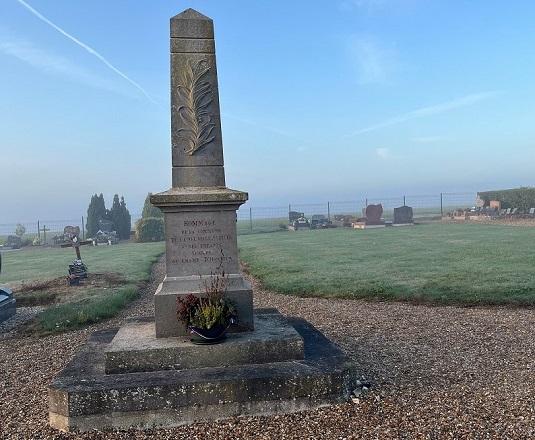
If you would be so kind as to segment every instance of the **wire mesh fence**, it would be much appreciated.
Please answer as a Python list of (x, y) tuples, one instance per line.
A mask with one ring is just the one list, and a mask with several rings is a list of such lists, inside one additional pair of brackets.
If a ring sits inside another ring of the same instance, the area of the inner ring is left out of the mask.
[[(290, 204), (286, 206), (254, 208), (243, 204), (237, 212), (237, 227), (238, 233), (270, 232), (286, 228), (289, 223), (289, 215), (291, 211), (300, 213), (309, 219), (313, 215), (323, 215), (331, 220), (338, 215), (346, 215), (358, 218), (363, 215), (363, 210), (370, 204), (381, 204), (383, 208), (383, 216), (386, 220), (393, 218), (393, 209), (400, 206), (412, 206), (415, 219), (425, 217), (439, 217), (455, 210), (475, 206), (477, 193), (440, 193), (440, 194), (427, 195), (404, 196), (385, 198), (364, 198), (356, 200), (307, 204)], [(54, 243), (55, 238), (62, 236), (65, 226), (79, 226), (82, 235), (85, 240), (85, 220), (83, 216), (77, 219), (63, 220), (42, 220), (24, 223), (25, 232), (22, 239), (28, 244), (38, 237), (40, 244)], [(4, 243), (7, 237), (15, 234), (18, 224), (0, 224), (0, 244)], [(141, 215), (132, 216), (132, 229)]]
[(440, 217), (456, 209), (476, 206), (477, 193), (442, 193), (433, 195), (426, 195), (404, 196), (385, 198), (365, 198), (353, 201), (331, 202), (312, 204), (292, 204), (285, 206), (266, 208), (255, 208), (244, 205), (238, 210), (238, 233), (267, 232), (286, 228), (289, 223), (290, 212), (298, 213), (309, 219), (314, 215), (324, 215), (328, 220), (333, 220), (335, 216), (349, 216), (357, 218), (363, 216), (363, 212), (369, 204), (381, 204), (383, 208), (383, 218), (388, 220), (393, 218), (394, 208), (402, 206), (412, 206), (415, 219), (429, 217)]
[[(35, 243), (37, 238), (40, 244), (46, 244), (57, 243), (60, 236), (63, 236), (65, 227), (68, 226), (80, 227), (81, 235), (84, 233), (84, 221), (83, 216), (77, 219), (65, 220), (47, 220), (21, 223), (24, 229), (22, 240), (24, 244)], [(0, 224), (0, 245), (4, 242), (8, 236), (16, 235), (17, 228), (18, 224)]]

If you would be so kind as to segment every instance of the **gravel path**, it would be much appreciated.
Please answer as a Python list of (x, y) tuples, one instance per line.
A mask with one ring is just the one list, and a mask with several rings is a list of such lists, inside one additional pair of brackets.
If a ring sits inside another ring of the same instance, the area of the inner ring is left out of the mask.
[(535, 310), (499, 307), (487, 308), (431, 307), (401, 303), (311, 299), (282, 296), (265, 290), (253, 280), (255, 307), (277, 307), (283, 314), (306, 318), (357, 360), (363, 374), (372, 385), (370, 390), (351, 402), (317, 410), (282, 416), (243, 418), (166, 430), (97, 432), (81, 435), (62, 433), (48, 426), (47, 386), (95, 330), (119, 325), (126, 316), (153, 314), (152, 295), (163, 275), (164, 265), (161, 259), (154, 269), (154, 282), (144, 290), (142, 297), (115, 319), (81, 331), (41, 338), (18, 335), (15, 330), (0, 340), (0, 439), (367, 439), (535, 439)]

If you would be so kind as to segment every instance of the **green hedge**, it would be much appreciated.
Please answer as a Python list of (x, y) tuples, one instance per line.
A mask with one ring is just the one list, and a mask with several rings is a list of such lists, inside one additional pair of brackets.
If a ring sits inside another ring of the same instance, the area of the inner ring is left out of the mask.
[(143, 218), (137, 221), (135, 225), (136, 237), (137, 241), (142, 242), (148, 242), (163, 241), (165, 236), (164, 233), (164, 222), (163, 218), (158, 218), (151, 217), (147, 218)]
[(501, 209), (513, 208), (517, 208), (521, 211), (527, 212), (531, 208), (535, 208), (535, 188), (531, 187), (521, 187), (516, 189), (497, 190), (493, 191), (478, 192), (479, 197), (485, 202), (485, 206), (488, 206), (491, 200), (496, 200), (501, 202)]

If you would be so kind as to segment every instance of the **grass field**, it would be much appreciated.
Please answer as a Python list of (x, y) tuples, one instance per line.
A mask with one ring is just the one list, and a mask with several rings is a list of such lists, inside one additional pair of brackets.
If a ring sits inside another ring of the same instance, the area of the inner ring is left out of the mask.
[(89, 270), (89, 278), (77, 286), (67, 286), (68, 266), (75, 257), (75, 252), (72, 248), (44, 247), (2, 252), (2, 271), (0, 283), (15, 286), (15, 297), (19, 306), (31, 306), (38, 305), (48, 307), (40, 316), (38, 332), (45, 333), (67, 330), (112, 317), (138, 295), (140, 284), (149, 280), (152, 265), (164, 251), (163, 241), (158, 243), (123, 243), (113, 246), (82, 246), (81, 251), (83, 260)]
[[(252, 275), (260, 279), (266, 287), (284, 294), (307, 296), (404, 300), (442, 304), (501, 304), (535, 306), (535, 253), (533, 247), (535, 228), (461, 222), (428, 222), (409, 227), (359, 230), (346, 228), (315, 230), (288, 231), (237, 236), (241, 261), (247, 264)], [(110, 285), (89, 285), (86, 289), (66, 288), (67, 265), (75, 258), (74, 249), (51, 247), (3, 252), (0, 283), (8, 285), (23, 281), (29, 285), (38, 280), (52, 280), (58, 283), (45, 291), (26, 288), (16, 295), (20, 305), (44, 305), (49, 307), (40, 317), (41, 332), (52, 332), (74, 328), (111, 317), (137, 295), (140, 283), (149, 280), (151, 266), (164, 251), (164, 243), (125, 243), (115, 246), (82, 246), (82, 258), (94, 280), (96, 274), (115, 274)]]
[(443, 222), (428, 222), (409, 227), (360, 230), (344, 228), (239, 236), (238, 241), (241, 261), (247, 264), (252, 275), (260, 279), (267, 288), (287, 294), (329, 297), (393, 299), (449, 304), (502, 304), (535, 305), (535, 253), (533, 247), (535, 227), (509, 227), (501, 225)]

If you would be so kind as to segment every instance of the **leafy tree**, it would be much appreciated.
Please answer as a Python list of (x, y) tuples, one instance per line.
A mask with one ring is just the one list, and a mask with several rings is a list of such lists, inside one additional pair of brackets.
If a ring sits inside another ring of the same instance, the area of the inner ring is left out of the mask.
[(122, 226), (121, 230), (123, 234), (121, 238), (128, 239), (129, 239), (132, 225), (131, 222), (131, 216), (126, 206), (126, 203), (123, 196), (121, 196), (121, 210), (122, 214), (121, 218), (122, 218), (121, 222)]
[(89, 237), (94, 237), (100, 228), (99, 224), (99, 220), (107, 219), (109, 215), (109, 211), (106, 210), (104, 198), (102, 192), (100, 195), (94, 194), (91, 199), (87, 212), (87, 221), (86, 226), (87, 232)]
[(143, 208), (142, 213), (142, 218), (163, 218), (163, 214), (160, 209), (150, 203), (150, 196), (153, 194), (149, 192), (146, 197)]
[(148, 218), (142, 218), (136, 221), (135, 228), (137, 241), (142, 242), (147, 242), (160, 241), (164, 240), (164, 220), (161, 218), (157, 218), (152, 217)]
[(118, 238), (125, 239), (130, 239), (131, 221), (131, 216), (128, 210), (123, 196), (122, 195), (120, 201), (118, 194), (115, 194), (110, 212), (110, 218), (113, 222), (112, 229), (116, 231)]
[(19, 223), (16, 227), (15, 234), (20, 237), (22, 237), (26, 231), (26, 230), (25, 226)]

